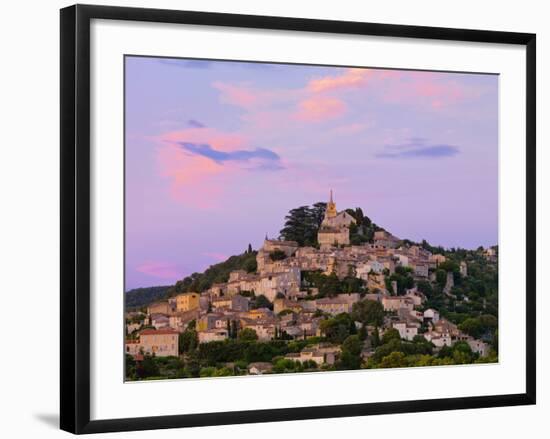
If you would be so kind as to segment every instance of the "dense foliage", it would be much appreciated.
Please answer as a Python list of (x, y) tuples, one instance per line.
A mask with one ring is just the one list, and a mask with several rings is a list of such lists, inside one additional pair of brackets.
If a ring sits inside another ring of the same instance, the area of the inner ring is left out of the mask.
[(135, 309), (140, 308), (160, 299), (165, 297), (171, 287), (169, 286), (152, 286), (154, 287), (139, 288), (130, 290), (125, 293), (125, 305), (126, 309)]
[(350, 226), (350, 243), (353, 245), (359, 245), (363, 243), (369, 243), (373, 242), (374, 232), (384, 230), (383, 228), (372, 222), (368, 216), (365, 216), (361, 208), (359, 207), (353, 209), (346, 209), (346, 212), (352, 216), (356, 221), (356, 223)]
[(316, 288), (318, 291), (317, 295), (310, 297), (314, 298), (334, 297), (343, 293), (348, 293), (365, 292), (365, 283), (362, 279), (352, 276), (352, 273), (341, 280), (334, 273), (327, 275), (319, 271), (302, 271), (302, 280), (307, 290), (311, 290), (311, 288)]
[(257, 266), (256, 257), (257, 251), (247, 251), (242, 254), (229, 257), (226, 261), (212, 265), (202, 273), (194, 273), (177, 282), (174, 286), (169, 289), (168, 295), (172, 296), (180, 293), (193, 291), (199, 293), (208, 289), (214, 284), (228, 282), (230, 272), (237, 270), (244, 270), (250, 273), (256, 272)]
[(280, 231), (281, 238), (288, 241), (295, 241), (301, 246), (317, 246), (317, 233), (325, 214), (326, 207), (326, 203), (322, 202), (318, 202), (311, 206), (303, 206), (290, 210), (285, 219), (284, 227)]

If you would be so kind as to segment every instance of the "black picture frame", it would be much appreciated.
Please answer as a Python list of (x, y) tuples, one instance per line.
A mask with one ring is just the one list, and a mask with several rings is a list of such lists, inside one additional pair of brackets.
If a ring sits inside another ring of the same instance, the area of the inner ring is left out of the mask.
[[(61, 132), (61, 278), (60, 425), (62, 429), (76, 434), (279, 421), (462, 409), (536, 404), (536, 284), (535, 187), (536, 131), (536, 34), (340, 21), (167, 10), (103, 6), (75, 5), (61, 10), (60, 30)], [(526, 161), (527, 165), (526, 232), (526, 366), (526, 392), (515, 394), (376, 403), (338, 405), (215, 413), (188, 414), (120, 419), (90, 420), (90, 409), (90, 174), (90, 23), (91, 19), (121, 20), (202, 25), (328, 33), (511, 44), (526, 46)]]

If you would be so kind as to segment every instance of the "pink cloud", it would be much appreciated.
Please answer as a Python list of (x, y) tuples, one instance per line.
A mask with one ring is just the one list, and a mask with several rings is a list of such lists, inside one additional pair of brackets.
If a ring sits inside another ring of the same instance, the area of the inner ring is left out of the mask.
[(169, 179), (169, 188), (172, 198), (181, 202), (188, 202), (200, 208), (210, 208), (214, 206), (213, 200), (220, 196), (222, 192), (221, 187), (213, 182), (218, 174), (223, 173), (223, 166), (203, 157), (195, 157), (187, 155), (181, 148), (173, 144), (169, 144), (158, 147), (157, 154), (157, 159), (160, 175)]
[(260, 97), (253, 90), (245, 86), (240, 86), (217, 81), (213, 83), (213, 86), (221, 92), (222, 101), (228, 103), (245, 108), (251, 107), (258, 103)]
[(429, 109), (440, 109), (461, 102), (466, 99), (479, 96), (479, 91), (469, 88), (454, 81), (449, 81), (444, 74), (429, 72), (351, 68), (346, 70), (341, 74), (321, 77), (310, 80), (306, 87), (307, 91), (312, 94), (332, 92), (333, 97), (336, 92), (343, 92), (354, 89), (370, 90), (372, 98), (377, 95), (385, 102), (396, 103), (405, 101), (409, 104), (417, 104)]
[(160, 175), (169, 179), (171, 196), (178, 201), (190, 203), (197, 207), (207, 209), (215, 207), (216, 201), (223, 192), (223, 188), (231, 174), (237, 171), (236, 166), (231, 164), (222, 165), (206, 157), (190, 154), (180, 147), (179, 142), (187, 142), (201, 144), (207, 144), (219, 151), (230, 151), (240, 148), (244, 148), (247, 144), (248, 140), (245, 136), (238, 134), (221, 132), (210, 128), (190, 128), (184, 130), (169, 132), (162, 135), (156, 139), (159, 145), (157, 149), (157, 164)]
[(342, 116), (346, 112), (347, 106), (342, 100), (336, 98), (328, 97), (315, 96), (299, 102), (297, 112), (294, 113), (294, 118), (297, 120), (309, 122), (319, 122), (324, 121)]
[(169, 263), (149, 261), (137, 266), (135, 270), (146, 275), (163, 279), (174, 279), (178, 278), (181, 274), (181, 270), (178, 269), (175, 264)]
[(228, 103), (242, 108), (247, 110), (256, 109), (260, 107), (264, 108), (268, 108), (273, 104), (279, 102), (286, 102), (294, 100), (303, 95), (303, 89), (266, 89), (254, 88), (247, 84), (235, 84), (217, 81), (211, 85), (215, 88), (220, 91), (220, 98), (221, 102)]
[(169, 132), (156, 138), (157, 144), (156, 152), (157, 166), (159, 174), (168, 180), (171, 197), (179, 202), (186, 203), (202, 209), (222, 209), (223, 196), (231, 185), (248, 172), (262, 170), (267, 172), (279, 170), (284, 168), (284, 163), (275, 151), (256, 147), (252, 145), (247, 135), (220, 131), (212, 128), (190, 128), (184, 130)]
[(350, 68), (345, 70), (343, 74), (335, 76), (327, 76), (320, 78), (313, 79), (308, 83), (307, 88), (309, 91), (314, 93), (330, 91), (340, 89), (357, 88), (366, 84), (367, 78), (371, 71), (367, 69)]
[(248, 137), (239, 133), (231, 133), (225, 132), (212, 128), (190, 128), (182, 130), (167, 132), (156, 139), (162, 142), (175, 144), (179, 142), (206, 143), (219, 150), (226, 151), (230, 151), (236, 149), (245, 147), (249, 141)]
[(434, 109), (438, 109), (457, 104), (465, 100), (479, 96), (479, 91), (460, 84), (454, 81), (449, 81), (444, 75), (427, 72), (409, 72), (405, 80), (391, 82), (383, 94), (383, 99), (388, 102), (399, 102), (406, 101), (409, 103), (428, 106)]

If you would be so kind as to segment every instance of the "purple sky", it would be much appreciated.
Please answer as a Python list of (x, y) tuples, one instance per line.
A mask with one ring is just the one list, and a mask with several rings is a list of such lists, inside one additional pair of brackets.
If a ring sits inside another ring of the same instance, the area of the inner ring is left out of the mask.
[(332, 187), (338, 209), (361, 206), (365, 214), (400, 238), (425, 239), (437, 246), (474, 248), (498, 243), (498, 76), (490, 75), (406, 71), (126, 57), (126, 289), (155, 285), (166, 285), (245, 250), (249, 242), (258, 249), (266, 233), (275, 238), (283, 224), (285, 214), (293, 207), (326, 200)]

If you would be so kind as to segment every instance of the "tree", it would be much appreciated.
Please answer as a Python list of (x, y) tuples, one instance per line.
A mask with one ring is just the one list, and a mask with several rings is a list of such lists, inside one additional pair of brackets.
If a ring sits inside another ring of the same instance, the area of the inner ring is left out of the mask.
[(467, 343), (462, 341), (456, 343), (453, 347), (453, 356), (452, 356), (454, 364), (469, 364), (473, 362), (476, 357)]
[(160, 375), (160, 371), (158, 366), (155, 360), (155, 358), (150, 355), (145, 355), (142, 361), (141, 361), (136, 364), (136, 374), (139, 379), (143, 379), (146, 378)]
[(255, 258), (254, 259), (250, 259), (245, 262), (243, 266), (244, 270), (248, 273), (253, 273), (257, 271), (257, 262)]
[(353, 321), (348, 313), (341, 313), (332, 318), (321, 321), (320, 328), (328, 341), (338, 344), (342, 343), (348, 336), (357, 332), (355, 325)]
[(285, 240), (296, 241), (300, 246), (317, 245), (317, 232), (324, 217), (326, 207), (326, 203), (318, 202), (311, 207), (306, 205), (290, 210), (285, 219), (285, 224), (283, 228), (280, 232), (281, 237)]
[(384, 332), (384, 333), (382, 337), (382, 344), (388, 344), (390, 341), (395, 340), (401, 340), (401, 338), (398, 330), (394, 328), (392, 328)]
[(181, 353), (185, 353), (193, 350), (197, 347), (198, 343), (198, 337), (197, 333), (194, 328), (190, 328), (189, 326), (184, 332), (179, 335), (178, 344), (180, 354)]
[(386, 368), (405, 367), (407, 366), (406, 357), (405, 353), (399, 352), (393, 352), (383, 358), (377, 366), (381, 368)]
[(379, 346), (381, 343), (379, 331), (378, 326), (376, 326), (371, 337), (371, 346), (375, 348)]
[(265, 295), (260, 295), (254, 298), (254, 304), (252, 308), (256, 309), (261, 308), (267, 308), (272, 310), (273, 309), (273, 305)]
[(238, 336), (239, 340), (244, 341), (254, 341), (258, 340), (258, 336), (255, 330), (251, 328), (245, 328), (240, 331), (240, 332)]
[(363, 323), (359, 329), (358, 336), (361, 341), (365, 341), (366, 340), (368, 335), (366, 326)]
[(459, 325), (459, 329), (476, 338), (480, 337), (487, 333), (491, 333), (495, 331), (498, 326), (498, 321), (496, 317), (488, 314), (485, 314), (478, 317), (471, 317), (466, 319), (461, 323)]
[(239, 329), (239, 321), (235, 320), (231, 320), (231, 324), (230, 328), (231, 334), (231, 338), (235, 339), (237, 337)]
[(417, 282), (417, 289), (424, 294), (429, 298), (433, 295), (433, 288), (430, 282), (423, 280)]
[(316, 231), (313, 226), (311, 214), (309, 206), (302, 206), (297, 208), (290, 210), (285, 219), (285, 224), (283, 228), (280, 232), (281, 237), (285, 240), (296, 241), (300, 246), (309, 245), (315, 241), (315, 235)]
[(358, 335), (351, 335), (346, 338), (342, 344), (342, 348), (340, 360), (340, 367), (346, 369), (359, 369), (362, 361), (361, 356), (361, 352), (363, 344)]
[(444, 270), (444, 271), (459, 272), (459, 266), (457, 263), (450, 260), (446, 260), (438, 265), (438, 268)]
[(414, 279), (411, 275), (409, 269), (406, 269), (406, 267), (398, 267), (399, 269), (395, 273), (391, 275), (386, 277), (385, 281), (387, 289), (391, 291), (392, 287), (391, 285), (394, 280), (397, 284), (397, 294), (400, 295), (404, 294), (405, 290), (409, 289), (414, 287)]
[(319, 287), (319, 293), (322, 298), (326, 296), (333, 297), (338, 294), (343, 292), (342, 284), (335, 273), (332, 273), (328, 276), (324, 276), (324, 281)]
[(125, 357), (125, 368), (126, 378), (130, 380), (135, 380), (136, 376), (136, 363), (132, 355), (126, 354)]
[(198, 377), (201, 369), (201, 365), (196, 351), (194, 350), (189, 353), (186, 357), (185, 363), (185, 367), (184, 369), (186, 376), (191, 377)]
[(464, 332), (476, 338), (480, 336), (483, 330), (481, 322), (478, 318), (468, 318), (459, 324), (459, 329)]
[(310, 210), (313, 225), (318, 229), (320, 227), (325, 215), (327, 203), (325, 202), (316, 202), (312, 207)]
[(384, 310), (382, 304), (379, 302), (371, 300), (362, 300), (364, 301), (357, 302), (353, 304), (352, 311), (351, 315), (353, 319), (367, 325), (381, 326), (383, 324), (384, 316)]
[(277, 249), (269, 253), (270, 259), (273, 261), (277, 261), (286, 259), (287, 256), (285, 252), (281, 250)]
[(349, 275), (345, 277), (341, 283), (341, 285), (345, 291), (345, 292), (349, 293), (360, 292), (364, 291), (365, 283), (363, 279), (356, 277), (355, 269), (350, 270), (354, 275)]
[(439, 269), (437, 270), (436, 271), (436, 281), (441, 287), (445, 286), (447, 278), (447, 273), (445, 270)]
[(253, 249), (252, 251), (252, 247), (250, 243), (248, 245), (247, 252), (248, 254), (252, 253)]

